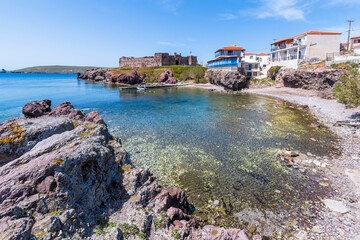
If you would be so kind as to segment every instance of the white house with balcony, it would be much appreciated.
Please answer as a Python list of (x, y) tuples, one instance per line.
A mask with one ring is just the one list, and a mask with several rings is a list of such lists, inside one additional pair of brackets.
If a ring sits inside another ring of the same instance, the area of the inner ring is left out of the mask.
[(249, 78), (266, 78), (267, 76), (267, 72), (269, 64), (270, 56), (269, 54), (263, 53), (258, 54), (254, 53), (245, 53), (241, 63), (242, 69), (243, 70), (245, 75)]
[(276, 41), (271, 44), (271, 66), (282, 66), (290, 68), (297, 68), (300, 61), (309, 61), (313, 59), (317, 59), (324, 60), (331, 55), (333, 56), (339, 54), (340, 50), (340, 45), (341, 33), (333, 32), (312, 31), (308, 31), (297, 35), (292, 37), (286, 38)]

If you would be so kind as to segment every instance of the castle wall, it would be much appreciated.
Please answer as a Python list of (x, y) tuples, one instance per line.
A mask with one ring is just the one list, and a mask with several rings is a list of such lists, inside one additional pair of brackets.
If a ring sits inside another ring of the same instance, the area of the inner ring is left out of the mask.
[(119, 67), (129, 67), (133, 68), (140, 67), (157, 67), (162, 66), (162, 64), (161, 59), (153, 57), (133, 58), (135, 57), (121, 57), (119, 61)]
[(154, 57), (144, 57), (140, 58), (128, 57), (123, 57), (119, 59), (119, 67), (129, 67), (133, 68), (142, 67), (157, 67), (161, 66), (180, 65), (190, 65), (195, 66), (197, 63), (197, 58), (196, 56), (192, 56), (184, 57), (179, 54), (170, 55), (167, 53), (155, 53)]

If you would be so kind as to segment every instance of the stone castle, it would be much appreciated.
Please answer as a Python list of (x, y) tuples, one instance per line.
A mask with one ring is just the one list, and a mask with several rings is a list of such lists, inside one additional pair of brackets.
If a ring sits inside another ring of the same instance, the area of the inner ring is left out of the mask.
[(190, 56), (184, 57), (179, 54), (174, 53), (174, 55), (169, 55), (169, 53), (155, 53), (155, 55), (153, 56), (143, 57), (139, 58), (131, 57), (121, 57), (119, 60), (119, 67), (130, 67), (134, 68), (139, 67), (157, 67), (161, 66), (180, 65), (186, 65), (195, 66), (197, 63), (197, 57), (195, 56)]

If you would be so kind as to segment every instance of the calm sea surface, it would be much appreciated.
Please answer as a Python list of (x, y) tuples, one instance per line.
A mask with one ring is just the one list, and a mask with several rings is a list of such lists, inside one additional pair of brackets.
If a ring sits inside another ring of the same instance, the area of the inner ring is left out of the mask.
[[(290, 109), (287, 103), (269, 98), (249, 95), (232, 95), (216, 93), (198, 89), (169, 88), (151, 90), (145, 93), (138, 93), (134, 91), (121, 91), (116, 87), (78, 81), (75, 74), (0, 74), (0, 122), (15, 117), (22, 117), (21, 108), (26, 102), (48, 98), (52, 100), (54, 106), (68, 100), (77, 108), (88, 112), (93, 110), (100, 112), (113, 134), (120, 136), (133, 161), (136, 165), (149, 167), (165, 185), (182, 187), (187, 192), (191, 201), (199, 212), (213, 211), (208, 203), (216, 199), (220, 201), (224, 211), (228, 214), (253, 209), (279, 222), (285, 219), (299, 219), (301, 214), (295, 211), (314, 199), (314, 194), (325, 194), (329, 190), (313, 182), (310, 175), (282, 165), (275, 155), (277, 150), (287, 148), (326, 156), (332, 149), (333, 136), (327, 130), (310, 128), (310, 123), (316, 120), (304, 110), (296, 108)], [(295, 215), (290, 213), (289, 206), (294, 209)], [(310, 141), (314, 137), (316, 142)]]

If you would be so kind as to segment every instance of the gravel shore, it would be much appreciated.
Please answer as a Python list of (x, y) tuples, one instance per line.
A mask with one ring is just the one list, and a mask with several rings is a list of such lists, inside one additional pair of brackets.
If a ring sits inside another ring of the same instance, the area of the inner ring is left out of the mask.
[[(360, 136), (360, 126), (352, 126), (343, 122), (351, 122), (356, 124), (360, 124), (360, 108), (347, 109), (344, 105), (339, 103), (335, 100), (324, 99), (317, 97), (316, 92), (302, 89), (268, 87), (270, 88), (252, 89), (247, 89), (242, 91), (242, 93), (254, 94), (277, 98), (295, 104), (308, 106), (310, 111), (318, 118), (321, 123), (328, 127), (332, 131), (338, 135), (339, 139), (338, 144), (342, 154), (333, 156), (329, 159), (323, 159), (323, 161), (330, 164), (324, 172), (325, 178), (328, 179), (331, 187), (334, 191), (334, 195), (329, 199), (322, 199), (324, 204), (319, 216), (313, 220), (313, 228), (299, 229), (294, 239), (311, 240), (309, 239), (317, 240), (321, 239), (328, 240), (360, 240)], [(195, 84), (186, 86), (217, 91), (224, 91), (222, 87), (216, 86), (209, 84)]]

